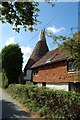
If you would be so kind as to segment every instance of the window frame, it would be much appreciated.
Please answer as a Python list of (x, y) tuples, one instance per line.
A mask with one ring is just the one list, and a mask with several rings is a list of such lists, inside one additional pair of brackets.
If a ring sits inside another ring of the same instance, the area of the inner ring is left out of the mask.
[[(74, 60), (68, 60), (67, 63), (67, 72), (69, 73), (80, 72), (80, 68), (78, 66), (75, 70), (73, 63), (74, 63)], [(68, 64), (72, 64), (73, 65), (70, 65)], [(70, 62), (71, 62), (72, 63), (70, 63)]]
[(37, 76), (39, 72), (37, 68), (36, 70), (33, 71), (33, 76)]

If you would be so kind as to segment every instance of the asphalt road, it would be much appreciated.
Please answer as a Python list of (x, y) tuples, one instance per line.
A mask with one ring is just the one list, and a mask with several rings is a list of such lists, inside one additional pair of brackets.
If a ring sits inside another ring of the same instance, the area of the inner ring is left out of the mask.
[(23, 120), (24, 117), (25, 119), (26, 120), (32, 120), (30, 114), (26, 112), (23, 110), (21, 110), (23, 109), (19, 107), (21, 106), (18, 106), (16, 102), (10, 97), (8, 96), (10, 95), (5, 94), (7, 93), (3, 91), (2, 93), (2, 89), (0, 87), (0, 120), (10, 120), (11, 119), (12, 120), (13, 117), (13, 120), (15, 119), (16, 120)]

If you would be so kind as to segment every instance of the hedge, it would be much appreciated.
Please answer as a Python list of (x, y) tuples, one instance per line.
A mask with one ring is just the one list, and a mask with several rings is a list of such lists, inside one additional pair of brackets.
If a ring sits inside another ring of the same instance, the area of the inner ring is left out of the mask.
[[(7, 90), (14, 98), (19, 99), (19, 101), (27, 106), (30, 110), (31, 111), (37, 112), (37, 114), (41, 117), (43, 117), (53, 120), (54, 117), (54, 120), (57, 118), (59, 120), (80, 120), (80, 93), (73, 92), (69, 92), (60, 90), (52, 90), (45, 87), (40, 87), (33, 85), (28, 85), (14, 84), (16, 85), (11, 84), (7, 89)], [(13, 91), (15, 92), (12, 92)]]

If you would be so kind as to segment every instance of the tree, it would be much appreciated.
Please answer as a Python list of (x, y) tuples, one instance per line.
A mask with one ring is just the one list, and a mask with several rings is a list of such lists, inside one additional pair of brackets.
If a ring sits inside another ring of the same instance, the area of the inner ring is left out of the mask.
[(23, 55), (21, 51), (21, 48), (17, 45), (19, 44), (10, 44), (12, 45), (5, 46), (2, 50), (2, 70), (3, 68), (8, 79), (8, 84), (15, 83), (19, 83), (19, 78), (22, 71), (22, 70), (23, 56), (22, 58)]
[(9, 23), (14, 26), (13, 30), (14, 28), (18, 33), (20, 29), (19, 26), (22, 26), (26, 31), (27, 29), (27, 28), (32, 31), (33, 29), (33, 25), (39, 24), (38, 23), (39, 21), (37, 19), (38, 15), (37, 12), (39, 11), (38, 7), (38, 3), (30, 2), (12, 2), (8, 1), (10, 2), (3, 2), (1, 3), (0, 14), (1, 15), (0, 18), (1, 22), (4, 23), (8, 22)]
[[(39, 2), (12, 2), (8, 1), (10, 2), (1, 2), (0, 5), (0, 21), (3, 23), (8, 23), (12, 25), (13, 26), (15, 26), (12, 28), (18, 32), (20, 31), (20, 26), (24, 28), (25, 31), (28, 30), (32, 31), (36, 29), (35, 28), (34, 26), (35, 26), (40, 23), (41, 23), (38, 19), (38, 15), (39, 17), (38, 13), (40, 10), (38, 6), (39, 6)], [(54, 4), (47, 2), (52, 5), (53, 8), (54, 6)]]
[(71, 58), (72, 59), (74, 59), (74, 65), (75, 67), (79, 67), (80, 70), (80, 32), (76, 32), (75, 35), (74, 33), (72, 37), (70, 37), (66, 38), (65, 36), (66, 39), (65, 40), (67, 41), (63, 42), (62, 47), (68, 51), (70, 52)]
[(53, 38), (53, 43), (54, 43), (58, 44), (61, 49), (63, 50), (67, 50), (70, 54), (71, 58), (70, 56), (70, 59), (74, 59), (74, 65), (75, 67), (79, 67), (80, 70), (80, 32), (75, 32), (74, 34), (72, 31), (69, 37), (61, 36), (56, 36), (51, 33), (47, 34), (49, 38), (50, 37)]

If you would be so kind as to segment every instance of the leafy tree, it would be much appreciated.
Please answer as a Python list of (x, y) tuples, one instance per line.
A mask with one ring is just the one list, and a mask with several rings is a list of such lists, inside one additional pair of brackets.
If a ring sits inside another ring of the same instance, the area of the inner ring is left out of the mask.
[[(3, 23), (8, 23), (14, 26), (13, 29), (17, 31), (18, 32), (20, 31), (20, 27), (23, 27), (25, 31), (28, 30), (32, 31), (35, 30), (35, 25), (40, 24), (38, 23), (42, 23), (38, 20), (38, 15), (39, 17), (38, 12), (40, 11), (39, 6), (39, 2), (12, 2), (8, 1), (10, 2), (1, 2), (0, 5), (0, 21)], [(52, 5), (53, 8), (54, 6), (54, 4), (47, 2)]]
[(37, 12), (39, 11), (38, 7), (38, 3), (30, 2), (12, 2), (8, 1), (10, 2), (3, 2), (1, 3), (0, 14), (0, 16), (1, 14), (0, 19), (2, 23), (7, 23), (5, 22), (11, 23), (9, 24), (16, 26), (12, 29), (15, 29), (18, 33), (20, 29), (19, 26), (22, 26), (26, 31), (27, 29), (27, 28), (32, 31), (33, 29), (33, 27), (32, 26), (37, 24), (39, 21), (37, 19), (38, 15)]
[(46, 34), (49, 35), (47, 36), (53, 38), (53, 43), (54, 43), (58, 44), (61, 49), (63, 50), (67, 50), (70, 54), (71, 55), (70, 59), (74, 59), (74, 65), (76, 68), (78, 65), (80, 69), (80, 32), (72, 33), (74, 32), (72, 32), (69, 37), (61, 36), (56, 36), (51, 33)]
[(8, 84), (15, 83), (19, 83), (19, 78), (22, 71), (22, 70), (23, 56), (22, 58), (23, 55), (21, 51), (21, 48), (17, 45), (19, 44), (10, 44), (12, 45), (5, 46), (2, 50), (2, 68), (3, 68), (6, 75), (8, 79)]
[[(74, 66), (77, 67), (78, 66), (80, 70), (80, 32), (76, 32), (72, 37), (69, 37), (65, 39), (67, 41), (63, 42), (62, 47), (70, 52), (72, 60), (73, 58), (74, 60)], [(62, 39), (63, 39), (63, 38), (62, 37)]]

